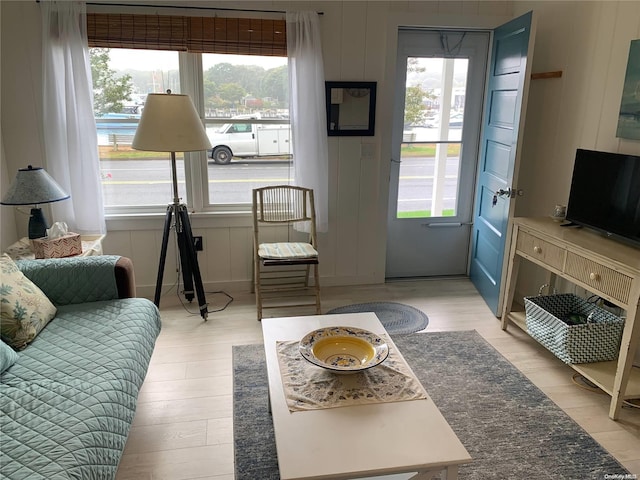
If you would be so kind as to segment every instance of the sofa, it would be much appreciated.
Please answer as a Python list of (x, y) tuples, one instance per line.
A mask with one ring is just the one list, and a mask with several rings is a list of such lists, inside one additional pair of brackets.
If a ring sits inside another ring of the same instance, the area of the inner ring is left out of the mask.
[[(26, 278), (25, 282), (33, 282), (54, 307), (53, 317), (16, 350), (9, 345), (2, 325), (3, 354), (0, 378), (0, 479), (111, 479), (115, 476), (134, 416), (138, 394), (145, 377), (156, 339), (160, 331), (160, 317), (157, 307), (147, 299), (135, 298), (135, 283), (132, 264), (127, 258), (115, 256), (95, 256), (37, 260), (21, 260), (13, 263), (14, 267), (4, 257), (2, 265), (2, 302), (9, 303), (4, 294), (12, 290), (5, 285), (10, 269), (17, 267)], [(3, 309), (2, 322), (8, 323)]]

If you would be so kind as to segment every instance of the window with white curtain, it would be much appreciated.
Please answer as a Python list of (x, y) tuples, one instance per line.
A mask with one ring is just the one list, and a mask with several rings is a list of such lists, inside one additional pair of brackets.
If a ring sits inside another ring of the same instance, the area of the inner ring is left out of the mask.
[(148, 93), (189, 93), (201, 114), (213, 147), (208, 152), (176, 153), (179, 196), (195, 211), (246, 209), (251, 202), (251, 189), (261, 186), (293, 183), (293, 177), (286, 46), (284, 35), (284, 22), (243, 19), (226, 19), (221, 26), (218, 19), (149, 15), (89, 14), (87, 20), (94, 87), (94, 110), (97, 127), (103, 190), (106, 213), (141, 213), (163, 210), (172, 199), (170, 161), (167, 152), (145, 152), (133, 150), (130, 146)]

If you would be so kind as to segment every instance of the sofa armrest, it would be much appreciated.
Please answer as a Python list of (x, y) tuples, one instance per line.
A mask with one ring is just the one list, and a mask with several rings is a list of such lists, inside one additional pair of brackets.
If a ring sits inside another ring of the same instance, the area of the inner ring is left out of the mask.
[(64, 305), (131, 297), (135, 296), (135, 282), (133, 264), (129, 258), (117, 256), (89, 256), (85, 257), (74, 257), (15, 261), (18, 267), (30, 280), (34, 282), (55, 305)]
[(132, 260), (127, 257), (119, 257), (115, 265), (115, 277), (118, 294), (118, 298), (135, 298), (136, 296), (135, 274)]

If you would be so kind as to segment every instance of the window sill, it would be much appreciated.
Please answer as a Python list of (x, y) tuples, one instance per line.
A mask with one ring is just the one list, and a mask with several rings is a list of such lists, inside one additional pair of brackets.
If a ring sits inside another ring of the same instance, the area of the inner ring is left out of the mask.
[[(252, 227), (252, 218), (251, 213), (248, 209), (247, 211), (224, 211), (189, 213), (192, 229), (222, 228), (239, 227)], [(107, 231), (162, 230), (167, 212), (152, 212), (154, 213), (130, 214), (110, 214), (106, 216)]]

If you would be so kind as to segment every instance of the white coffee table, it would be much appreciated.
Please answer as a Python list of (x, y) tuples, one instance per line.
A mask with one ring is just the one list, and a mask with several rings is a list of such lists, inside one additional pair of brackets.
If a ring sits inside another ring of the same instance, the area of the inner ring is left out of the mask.
[[(290, 412), (287, 405), (276, 350), (276, 341), (300, 340), (306, 333), (321, 327), (343, 325), (363, 328), (378, 334), (387, 333), (374, 313), (359, 313), (261, 319), (268, 371), (269, 391), (281, 480), (306, 479), (346, 479), (392, 475), (396, 478), (429, 479), (434, 473), (444, 471), (448, 480), (457, 478), (458, 465), (472, 461), (470, 456), (431, 399), (343, 407), (306, 411)], [(414, 475), (394, 476), (408, 472)], [(398, 351), (392, 341), (390, 347)]]

